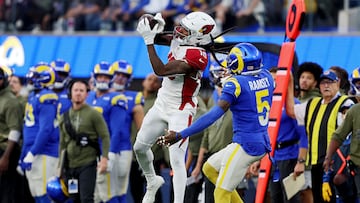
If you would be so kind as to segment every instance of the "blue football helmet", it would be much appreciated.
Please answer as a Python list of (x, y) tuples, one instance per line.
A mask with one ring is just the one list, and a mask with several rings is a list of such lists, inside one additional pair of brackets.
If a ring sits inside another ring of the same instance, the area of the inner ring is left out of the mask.
[(51, 177), (47, 182), (47, 186), (46, 188), (48, 196), (54, 201), (58, 203), (62, 203), (66, 201), (68, 199), (69, 195), (67, 189), (67, 187), (63, 180), (61, 178), (54, 176), (55, 177)]
[[(113, 81), (114, 74), (114, 70), (112, 66), (107, 62), (103, 62), (105, 61), (99, 63), (94, 66), (93, 74), (94, 82), (94, 86), (97, 90), (102, 91), (104, 91), (109, 90)], [(110, 81), (99, 81), (98, 78), (99, 75), (104, 75), (109, 77)]]
[(262, 55), (260, 51), (253, 45), (249, 43), (240, 43), (236, 45), (230, 50), (230, 51), (226, 59), (227, 63), (227, 67), (231, 72), (233, 74), (238, 75), (242, 74), (244, 75), (251, 74), (255, 74), (261, 69), (262, 65)]
[(61, 59), (58, 59), (51, 62), (50, 65), (56, 72), (57, 74), (56, 80), (54, 84), (54, 89), (60, 89), (64, 88), (66, 84), (70, 79), (69, 74), (70, 76), (70, 64), (65, 61)]
[(28, 84), (32, 85), (35, 90), (46, 88), (53, 86), (55, 82), (56, 78), (56, 73), (54, 69), (50, 67), (50, 65), (46, 63), (42, 62), (41, 62), (30, 68), (26, 76), (27, 82)]
[(12, 74), (12, 69), (11, 69), (5, 65), (0, 65), (0, 79), (4, 80), (3, 81), (3, 84), (1, 88), (0, 86), (0, 89), (2, 89), (8, 86), (9, 82), (9, 76), (13, 75)]
[(226, 73), (226, 59), (225, 61), (224, 59), (219, 61), (220, 63), (220, 64), (216, 61), (211, 61), (209, 68), (209, 76), (210, 84), (213, 86), (223, 87), (222, 86), (221, 82), (222, 83), (221, 79), (224, 78), (224, 77)]
[[(119, 61), (115, 61), (112, 65), (112, 67), (115, 73), (114, 80), (114, 82), (112, 86), (115, 90), (117, 90), (121, 91), (125, 89), (126, 86), (127, 88), (130, 84), (132, 80), (133, 68), (131, 64), (124, 60), (117, 60)], [(122, 83), (125, 83), (120, 80), (122, 79), (117, 80), (117, 74), (119, 73), (124, 74), (126, 77), (127, 78), (125, 84)]]
[(360, 67), (358, 67), (354, 69), (351, 74), (350, 79), (351, 86), (350, 90), (350, 94), (358, 96), (360, 96), (360, 85), (355, 84), (359, 81), (360, 81)]

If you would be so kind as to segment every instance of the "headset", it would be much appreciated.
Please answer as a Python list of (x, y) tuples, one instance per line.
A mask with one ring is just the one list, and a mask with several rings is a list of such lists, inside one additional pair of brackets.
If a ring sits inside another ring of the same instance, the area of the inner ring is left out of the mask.
[(86, 88), (86, 91), (89, 92), (90, 92), (90, 87), (87, 81), (83, 79), (71, 79), (68, 86), (67, 91), (68, 98), (71, 100), (71, 91), (74, 84), (74, 83), (79, 82), (83, 84), (85, 84)]

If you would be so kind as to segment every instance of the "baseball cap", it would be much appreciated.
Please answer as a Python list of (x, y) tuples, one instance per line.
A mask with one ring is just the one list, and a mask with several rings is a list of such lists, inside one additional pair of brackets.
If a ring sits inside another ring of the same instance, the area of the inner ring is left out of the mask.
[(337, 77), (336, 73), (333, 72), (328, 70), (329, 71), (324, 71), (320, 76), (320, 81), (324, 79), (328, 79), (334, 81), (338, 81), (338, 77)]

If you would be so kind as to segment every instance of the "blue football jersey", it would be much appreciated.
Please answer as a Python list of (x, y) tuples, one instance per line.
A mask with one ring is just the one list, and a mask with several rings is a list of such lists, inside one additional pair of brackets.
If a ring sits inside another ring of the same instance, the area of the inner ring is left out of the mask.
[(127, 106), (127, 100), (124, 94), (122, 94), (115, 92), (110, 92), (103, 95), (99, 97), (96, 96), (96, 92), (91, 91), (88, 96), (86, 102), (102, 114), (107, 124), (110, 134), (110, 152), (119, 153), (125, 146), (123, 146), (123, 140), (127, 140), (125, 128), (126, 124)]
[[(282, 149), (276, 149), (275, 153), (274, 154), (274, 159), (276, 160), (280, 160), (297, 159), (298, 157), (299, 151), (299, 147), (303, 148), (307, 148), (308, 142), (306, 131), (304, 126), (299, 126), (296, 119), (289, 117), (286, 113), (286, 111), (284, 107), (282, 110), (281, 122), (278, 133), (277, 140), (276, 142), (278, 143), (286, 141), (297, 140), (300, 142), (287, 147), (286, 147)], [(299, 100), (295, 99), (295, 104), (299, 104), (300, 102)]]
[[(224, 85), (220, 99), (228, 101), (231, 104), (230, 109), (233, 115), (233, 129), (234, 131), (233, 142), (239, 143), (243, 147), (245, 151), (251, 155), (260, 155), (260, 152), (267, 152), (271, 150), (268, 133), (267, 131), (269, 118), (270, 109), (272, 102), (272, 97), (274, 89), (274, 81), (268, 70), (261, 70), (257, 75), (235, 75), (227, 80)], [(263, 149), (257, 148), (257, 145), (266, 147)]]
[(43, 89), (38, 92), (31, 92), (28, 98), (25, 110), (25, 114), (23, 132), (24, 139), (22, 155), (26, 155), (29, 150), (35, 155), (39, 154), (43, 154), (51, 156), (58, 157), (59, 137), (59, 129), (57, 125), (56, 117), (58, 112), (58, 95), (51, 90), (47, 89)]
[(58, 93), (57, 93), (59, 100), (59, 107), (58, 105), (59, 110), (59, 114), (62, 115), (62, 114), (70, 109), (72, 105), (71, 101), (68, 97), (68, 94), (67, 89), (64, 89), (64, 90)]
[(127, 149), (131, 149), (132, 148), (131, 139), (131, 130), (133, 118), (133, 108), (137, 105), (144, 105), (144, 98), (142, 93), (141, 92), (131, 91), (124, 91), (123, 93), (126, 97), (127, 98), (128, 106), (125, 125), (124, 127), (126, 128), (126, 134), (127, 140), (123, 140), (124, 142), (123, 146), (127, 145)]

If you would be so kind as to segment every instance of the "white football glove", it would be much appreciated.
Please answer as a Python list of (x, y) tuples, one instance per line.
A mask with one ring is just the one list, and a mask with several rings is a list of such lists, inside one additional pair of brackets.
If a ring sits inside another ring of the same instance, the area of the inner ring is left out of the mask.
[(146, 45), (154, 44), (154, 39), (156, 35), (164, 30), (165, 22), (161, 15), (161, 13), (157, 13), (153, 18), (159, 22), (151, 29), (149, 20), (146, 18), (142, 18), (144, 19), (140, 20), (137, 26), (137, 30), (142, 36)]
[(23, 171), (27, 170), (31, 170), (32, 166), (32, 162), (34, 161), (34, 155), (30, 152), (32, 151), (29, 151), (23, 160), (21, 164), (21, 169), (22, 167)]
[(154, 18), (158, 23), (157, 33), (163, 32), (165, 25), (165, 21), (162, 16), (161, 13), (157, 13), (154, 17)]

